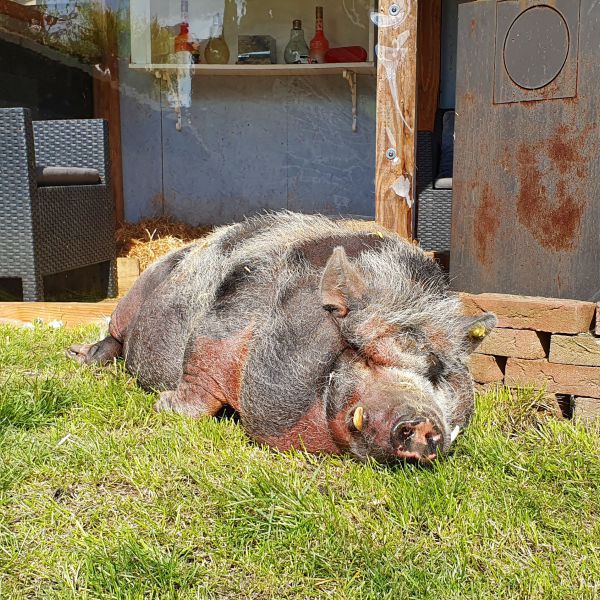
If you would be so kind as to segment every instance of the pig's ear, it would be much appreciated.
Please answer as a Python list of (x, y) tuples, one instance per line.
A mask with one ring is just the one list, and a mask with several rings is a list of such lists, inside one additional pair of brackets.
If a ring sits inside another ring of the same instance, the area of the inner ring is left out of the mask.
[(483, 340), (497, 325), (497, 317), (492, 313), (484, 313), (484, 314), (474, 318), (466, 318), (464, 325), (464, 333), (467, 340), (467, 348), (469, 352), (473, 351), (480, 345)]
[(362, 276), (359, 271), (348, 259), (344, 248), (340, 246), (335, 248), (325, 267), (321, 281), (320, 290), (323, 307), (337, 318), (342, 318), (347, 315), (354, 300), (362, 298), (367, 290)]

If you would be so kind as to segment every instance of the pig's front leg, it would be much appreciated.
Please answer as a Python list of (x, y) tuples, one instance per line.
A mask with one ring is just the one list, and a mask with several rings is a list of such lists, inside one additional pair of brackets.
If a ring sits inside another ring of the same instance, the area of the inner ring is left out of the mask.
[(155, 403), (154, 407), (157, 412), (167, 411), (176, 413), (195, 418), (209, 417), (217, 414), (224, 404), (216, 399), (199, 387), (180, 384), (175, 391), (167, 391), (160, 393), (159, 400)]
[(251, 332), (248, 328), (235, 336), (223, 339), (217, 339), (200, 336), (186, 350), (182, 377), (176, 390), (162, 392), (154, 407), (158, 411), (169, 411), (196, 418), (216, 415), (226, 404), (238, 411), (242, 374), (246, 359)]

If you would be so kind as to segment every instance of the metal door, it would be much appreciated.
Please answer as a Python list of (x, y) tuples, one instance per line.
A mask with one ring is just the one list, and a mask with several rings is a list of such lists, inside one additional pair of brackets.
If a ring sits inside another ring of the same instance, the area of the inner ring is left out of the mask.
[(481, 1), (461, 5), (459, 17), (456, 134), (452, 231), (451, 275), (455, 288), (475, 292), (500, 292), (591, 300), (600, 298), (600, 45), (600, 3), (593, 0), (504, 0), (495, 2)]

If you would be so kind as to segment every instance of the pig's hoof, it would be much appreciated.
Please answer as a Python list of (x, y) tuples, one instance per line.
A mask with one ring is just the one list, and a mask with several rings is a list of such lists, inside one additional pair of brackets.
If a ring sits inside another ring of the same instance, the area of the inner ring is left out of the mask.
[(177, 397), (177, 391), (166, 391), (160, 393), (159, 398), (154, 405), (155, 412), (170, 412), (179, 414), (187, 417), (200, 418), (211, 416), (215, 413), (210, 412), (206, 406), (200, 402), (186, 402)]
[(67, 357), (77, 361), (78, 363), (83, 364), (87, 364), (91, 349), (98, 344), (75, 344), (68, 348), (65, 352)]
[(154, 405), (154, 410), (157, 412), (178, 412), (176, 408), (172, 403), (172, 399), (175, 393), (174, 391), (167, 391), (160, 393), (159, 398)]
[(109, 335), (104, 339), (92, 344), (73, 344), (66, 352), (66, 356), (82, 364), (97, 364), (104, 365), (108, 364), (121, 355), (122, 345), (119, 341)]

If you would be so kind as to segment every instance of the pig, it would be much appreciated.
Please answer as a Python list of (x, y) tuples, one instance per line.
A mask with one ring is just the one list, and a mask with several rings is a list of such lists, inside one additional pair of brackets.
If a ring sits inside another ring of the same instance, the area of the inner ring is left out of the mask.
[(252, 439), (284, 451), (295, 447), (313, 453), (350, 454), (360, 460), (372, 459), (384, 463), (411, 462), (428, 463), (449, 450), (456, 433), (467, 425), (474, 409), (473, 383), (468, 370), (468, 355), (496, 325), (495, 315), (488, 313), (476, 318), (463, 317), (458, 296), (450, 291), (441, 268), (417, 246), (382, 228), (359, 226), (356, 222), (282, 212), (253, 217), (237, 224), (218, 228), (210, 236), (169, 254), (146, 270), (117, 306), (111, 318), (108, 336), (98, 343), (72, 346), (67, 353), (82, 364), (108, 363), (120, 357), (142, 387), (159, 392), (155, 408), (197, 418), (214, 416), (228, 406), (239, 414), (242, 426)]

